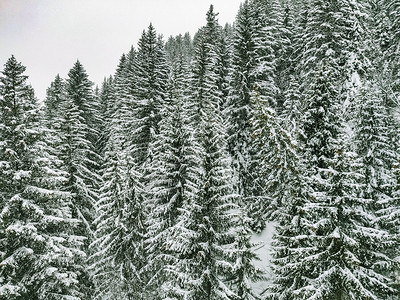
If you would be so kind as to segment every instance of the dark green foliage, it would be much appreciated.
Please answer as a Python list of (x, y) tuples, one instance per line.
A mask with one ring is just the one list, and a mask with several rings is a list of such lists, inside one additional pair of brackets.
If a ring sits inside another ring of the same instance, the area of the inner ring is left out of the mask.
[(53, 155), (54, 151), (45, 141), (48, 133), (39, 123), (39, 110), (31, 88), (26, 84), (27, 76), (23, 75), (25, 68), (12, 56), (7, 62), (1, 78), (0, 90), (1, 108), (0, 134), (2, 138), (1, 163), (2, 167), (1, 183), (5, 184), (2, 188), (2, 210), (0, 214), (0, 299), (82, 299), (85, 290), (80, 284), (84, 271), (79, 264), (84, 254), (79, 250), (84, 237), (80, 236), (71, 236), (71, 229), (75, 227), (78, 221), (72, 218), (70, 207), (71, 193), (60, 191), (67, 174), (60, 169), (61, 162)]
[(141, 39), (139, 41), (137, 54), (132, 68), (134, 84), (133, 97), (135, 104), (134, 112), (135, 124), (133, 140), (135, 145), (133, 156), (140, 166), (146, 162), (150, 162), (153, 155), (149, 146), (155, 136), (159, 131), (160, 111), (165, 100), (166, 94), (168, 71), (166, 64), (166, 56), (163, 43), (161, 37), (157, 37), (154, 27), (150, 24), (147, 31), (143, 32)]

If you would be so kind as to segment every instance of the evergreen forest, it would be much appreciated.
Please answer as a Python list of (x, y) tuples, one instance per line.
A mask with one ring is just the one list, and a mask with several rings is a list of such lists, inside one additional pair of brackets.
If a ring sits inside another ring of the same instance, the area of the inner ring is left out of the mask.
[[(188, 33), (164, 39), (151, 24), (143, 32), (139, 41), (122, 55), (114, 73), (99, 86), (94, 85), (81, 62), (76, 60), (65, 79), (56, 75), (43, 101), (37, 99), (25, 73), (26, 67), (13, 56), (8, 59), (0, 74), (0, 300), (393, 300), (400, 297), (400, 0), (243, 0), (233, 24), (219, 25), (217, 12), (212, 5), (204, 15), (204, 24), (193, 37)], [(253, 237), (268, 229), (273, 231), (272, 241), (256, 242)], [(260, 263), (260, 251), (268, 251), (271, 259)]]

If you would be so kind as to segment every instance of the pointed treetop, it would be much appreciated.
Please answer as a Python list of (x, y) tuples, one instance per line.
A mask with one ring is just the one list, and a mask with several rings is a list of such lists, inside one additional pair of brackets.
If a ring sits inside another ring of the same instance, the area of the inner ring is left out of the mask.
[(211, 4), (209, 9), (206, 15), (207, 15), (207, 24), (213, 24), (219, 21), (217, 19), (216, 17), (218, 16), (218, 13), (215, 13), (214, 10), (214, 6)]
[[(12, 77), (20, 75), (25, 72), (26, 68), (26, 67), (21, 64), (23, 63), (18, 62), (14, 56), (13, 54), (7, 61), (4, 66), (4, 70), (1, 73), (7, 77)], [(23, 76), (23, 81), (25, 81), (26, 80), (28, 76)]]
[(149, 26), (148, 27), (148, 31), (151, 32), (149, 31), (154, 31), (155, 29), (152, 23), (150, 22)]

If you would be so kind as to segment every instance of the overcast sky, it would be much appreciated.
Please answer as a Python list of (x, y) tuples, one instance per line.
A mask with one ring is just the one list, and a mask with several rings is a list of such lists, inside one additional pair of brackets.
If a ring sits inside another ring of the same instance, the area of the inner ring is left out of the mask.
[(205, 15), (210, 5), (214, 3), (215, 11), (219, 12), (219, 20), (222, 25), (227, 22), (232, 23), (238, 10), (241, 0), (84, 0), (0, 0), (0, 69), (2, 70), (6, 61), (12, 54), (28, 68), (26, 72), (38, 98), (44, 99), (46, 89), (57, 74), (65, 78), (69, 70), (78, 58), (85, 67), (91, 80), (100, 85), (104, 77), (114, 73), (121, 54), (128, 51), (131, 45), (135, 46), (143, 30), (152, 22), (157, 32), (163, 34), (164, 40), (171, 35), (188, 32), (193, 36), (197, 29), (205, 24)]

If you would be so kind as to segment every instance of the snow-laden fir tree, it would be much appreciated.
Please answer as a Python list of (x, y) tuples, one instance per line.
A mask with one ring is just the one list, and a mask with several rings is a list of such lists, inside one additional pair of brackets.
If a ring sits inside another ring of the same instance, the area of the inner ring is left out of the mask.
[[(399, 204), (398, 200), (394, 194), (397, 188), (396, 175), (396, 168), (398, 164), (398, 143), (392, 139), (393, 129), (395, 122), (390, 111), (385, 104), (385, 93), (382, 93), (377, 84), (370, 83), (365, 85), (359, 98), (359, 102), (357, 106), (358, 112), (355, 127), (355, 143), (360, 162), (360, 173), (364, 174), (361, 182), (362, 187), (360, 196), (370, 208), (377, 212), (376, 226), (385, 228), (392, 237), (388, 242), (379, 245), (382, 252), (389, 257), (396, 259), (399, 254), (397, 249), (399, 244), (397, 236), (399, 232), (398, 228)], [(395, 274), (393, 270), (400, 267), (393, 262), (382, 266), (378, 266), (378, 271), (387, 274)], [(377, 245), (369, 245), (375, 250)]]
[(151, 208), (148, 220), (148, 232), (147, 247), (149, 255), (149, 272), (153, 275), (149, 285), (162, 288), (157, 289), (157, 298), (166, 299), (176, 295), (174, 286), (178, 280), (169, 270), (179, 263), (180, 257), (178, 252), (168, 245), (174, 244), (176, 238), (175, 234), (179, 229), (179, 219), (184, 210), (193, 203), (197, 190), (197, 183), (199, 175), (199, 148), (193, 137), (193, 133), (185, 122), (185, 114), (182, 99), (174, 99), (163, 115), (164, 119), (159, 126), (163, 133), (155, 147), (157, 154), (155, 158), (154, 167), (151, 177), (151, 193), (149, 197), (147, 207)]
[(145, 292), (142, 268), (145, 264), (144, 247), (144, 219), (142, 201), (143, 188), (139, 182), (140, 175), (135, 168), (130, 152), (132, 148), (129, 133), (132, 112), (129, 106), (129, 87), (127, 79), (127, 71), (126, 56), (123, 55), (114, 77), (110, 104), (108, 108), (109, 122), (107, 130), (109, 136), (105, 148), (104, 166), (102, 172), (103, 185), (100, 190), (100, 196), (96, 206), (98, 216), (95, 221), (96, 227), (96, 238), (92, 245), (96, 250), (91, 258), (93, 275), (96, 285), (96, 299), (143, 299)]
[(137, 163), (145, 169), (147, 164), (151, 161), (153, 155), (152, 150), (148, 148), (155, 136), (159, 131), (160, 111), (166, 96), (166, 92), (168, 73), (168, 68), (166, 64), (166, 55), (161, 37), (157, 37), (154, 27), (150, 24), (147, 30), (143, 32), (138, 44), (138, 48), (132, 69), (132, 73), (133, 87), (132, 91), (133, 95), (135, 125), (133, 139), (135, 147), (133, 155)]
[[(235, 242), (234, 232), (236, 212), (233, 203), (235, 197), (231, 179), (230, 162), (227, 150), (224, 124), (220, 107), (222, 94), (217, 85), (218, 71), (216, 46), (211, 38), (213, 34), (221, 32), (212, 5), (207, 13), (207, 24), (199, 33), (196, 40), (193, 67), (193, 73), (190, 83), (189, 107), (192, 111), (190, 118), (195, 138), (199, 146), (198, 158), (199, 162), (199, 174), (194, 183), (196, 193), (191, 193), (194, 197), (185, 203), (177, 219), (175, 228), (167, 242), (167, 246), (177, 258), (176, 263), (168, 266), (168, 270), (172, 276), (176, 278), (175, 282), (170, 282), (164, 287), (172, 289), (174, 299), (229, 299), (236, 295), (238, 285), (245, 286), (244, 276), (238, 280), (234, 272), (237, 249)], [(238, 263), (235, 270), (239, 272), (242, 266)], [(242, 297), (249, 291), (242, 289)], [(238, 255), (243, 257), (243, 252)]]
[[(396, 98), (399, 99), (400, 87), (400, 69), (399, 64), (400, 42), (400, 33), (399, 35), (400, 27), (400, 19), (399, 15), (400, 11), (400, 2), (396, 0), (385, 1), (387, 11), (389, 15), (389, 29), (390, 27), (389, 36), (390, 41), (387, 58), (389, 60), (392, 73), (392, 88), (396, 93)], [(398, 105), (398, 103), (395, 104)]]
[(276, 85), (278, 88), (277, 102), (276, 111), (281, 114), (284, 108), (283, 105), (285, 101), (285, 94), (289, 87), (290, 78), (294, 73), (295, 67), (293, 63), (295, 23), (295, 14), (293, 4), (285, 0), (275, 5), (275, 9), (274, 18), (276, 18), (275, 24), (277, 40), (277, 46), (275, 51), (276, 59)]
[(253, 143), (252, 132), (253, 130), (251, 120), (254, 116), (254, 106), (250, 98), (255, 89), (265, 97), (269, 105), (276, 106), (276, 95), (278, 90), (275, 83), (275, 72), (276, 67), (275, 48), (277, 48), (276, 34), (278, 27), (276, 20), (277, 8), (275, 2), (262, 3), (258, 1), (244, 1), (238, 13), (233, 42), (233, 62), (232, 87), (227, 108), (228, 120), (229, 150), (232, 156), (235, 173), (236, 189), (247, 206), (253, 222), (253, 229), (259, 231), (263, 229), (265, 225), (262, 214), (266, 206), (263, 202), (261, 177), (257, 172), (258, 150)]
[(312, 194), (305, 206), (305, 227), (307, 231), (307, 244), (298, 250), (303, 252), (300, 261), (302, 285), (294, 293), (297, 297), (309, 299), (379, 299), (381, 294), (390, 291), (387, 278), (374, 270), (374, 265), (387, 264), (388, 261), (377, 246), (373, 251), (366, 245), (384, 245), (387, 241), (388, 236), (386, 232), (373, 226), (375, 218), (374, 212), (356, 192), (361, 188), (357, 185), (360, 174), (355, 173), (354, 155), (349, 152), (343, 142), (343, 120), (340, 115), (340, 100), (334, 78), (338, 78), (335, 73), (338, 68), (332, 67), (332, 60), (328, 60), (318, 73), (307, 95), (309, 100), (303, 123), (304, 163), (307, 169), (306, 176), (309, 177)]
[(304, 3), (294, 3), (291, 1), (282, 1), (282, 16), (283, 20), (282, 24), (281, 33), (284, 38), (277, 56), (278, 64), (277, 71), (279, 75), (276, 78), (279, 89), (278, 104), (279, 102), (279, 114), (286, 122), (287, 130), (292, 125), (298, 124), (302, 109), (304, 109), (301, 104), (300, 97), (300, 89), (301, 77), (299, 76), (298, 59), (302, 51), (303, 33), (303, 28), (307, 20), (299, 17), (299, 11), (305, 14), (304, 18), (307, 18), (308, 6)]
[[(370, 225), (374, 222), (374, 211), (368, 208), (356, 192), (358, 179), (360, 175), (354, 172), (354, 155), (347, 151), (343, 138), (342, 103), (350, 93), (346, 89), (349, 76), (356, 68), (350, 65), (358, 54), (355, 49), (359, 36), (359, 7), (353, 3), (342, 1), (337, 6), (332, 2), (312, 1), (304, 36), (305, 51), (302, 57), (303, 74), (307, 78), (303, 83), (301, 96), (307, 107), (302, 119), (301, 134), (301, 145), (303, 160), (301, 164), (305, 166), (304, 174), (309, 180), (310, 196), (305, 198), (303, 221), (304, 226), (301, 245), (296, 245), (299, 255), (296, 264), (288, 265), (294, 270), (286, 273), (288, 285), (284, 287), (283, 292), (288, 293), (295, 299), (377, 299), (387, 288), (388, 279), (372, 269), (374, 264), (387, 263), (384, 256), (380, 257), (381, 253), (362, 246), (365, 241), (374, 244), (381, 244), (386, 242), (387, 233)], [(276, 271), (282, 274), (289, 268), (281, 265)], [(285, 247), (292, 247), (289, 239)], [(286, 244), (280, 244), (283, 249)]]
[[(201, 148), (201, 173), (197, 185), (197, 191), (194, 201), (188, 203), (178, 220), (179, 226), (171, 241), (170, 249), (179, 254), (179, 261), (169, 270), (179, 278), (178, 284), (174, 288), (178, 299), (229, 299), (235, 295), (235, 289), (229, 285), (228, 281), (233, 275), (233, 261), (232, 248), (234, 240), (233, 231), (232, 201), (234, 197), (230, 180), (228, 155), (225, 151), (223, 137), (221, 130), (221, 117), (210, 110), (203, 122), (204, 126), (199, 134), (199, 140)], [(216, 111), (217, 107), (212, 108)]]
[(51, 128), (57, 127), (56, 119), (59, 115), (61, 103), (65, 94), (65, 83), (63, 79), (57, 74), (50, 86), (46, 91), (45, 106), (45, 119), (49, 122), (48, 127)]
[(256, 66), (256, 59), (255, 22), (252, 7), (247, 0), (240, 7), (237, 17), (233, 40), (232, 79), (232, 83), (231, 92), (229, 96), (227, 111), (228, 121), (228, 141), (229, 151), (232, 157), (233, 166), (235, 171), (236, 189), (246, 203), (252, 196), (256, 195), (257, 188), (254, 187), (256, 174), (252, 173), (251, 163), (254, 155), (251, 143), (252, 139), (251, 137), (252, 133), (251, 119), (253, 115), (253, 106), (250, 100), (255, 81), (254, 70)]
[(167, 245), (173, 242), (171, 237), (176, 228), (178, 218), (184, 207), (193, 202), (193, 198), (196, 191), (196, 181), (199, 175), (198, 170), (199, 163), (198, 159), (199, 151), (198, 146), (193, 138), (193, 130), (189, 124), (187, 108), (187, 87), (188, 67), (182, 42), (177, 40), (174, 50), (170, 49), (170, 70), (166, 100), (161, 110), (160, 130), (151, 147), (154, 151), (154, 157), (151, 163), (150, 172), (148, 176), (148, 199), (146, 199), (146, 206), (149, 214), (148, 221), (148, 234), (146, 242), (149, 258), (147, 269), (151, 276), (149, 285), (155, 299), (165, 299), (174, 295), (173, 287), (170, 291), (166, 286), (173, 286), (176, 279), (168, 273), (168, 266), (175, 264), (178, 258), (175, 252), (170, 250)]
[(194, 39), (195, 46), (191, 69), (192, 69), (190, 81), (191, 87), (191, 97), (197, 100), (189, 102), (194, 106), (190, 108), (191, 113), (190, 117), (195, 127), (199, 127), (201, 120), (205, 117), (206, 103), (207, 101), (211, 101), (219, 107), (224, 101), (223, 98), (223, 93), (217, 84), (224, 80), (220, 76), (221, 69), (219, 53), (221, 45), (222, 29), (218, 23), (217, 16), (212, 5), (211, 6), (207, 13), (207, 24), (201, 28)]
[(1, 149), (1, 182), (8, 185), (2, 186), (2, 209), (0, 215), (0, 299), (85, 299), (84, 287), (81, 283), (83, 272), (80, 263), (85, 254), (80, 250), (84, 237), (74, 235), (73, 229), (79, 221), (72, 218), (70, 202), (71, 194), (60, 190), (67, 174), (60, 169), (60, 162), (53, 154), (53, 150), (45, 141), (48, 133), (39, 122), (39, 109), (30, 86), (26, 84), (27, 76), (23, 74), (26, 69), (12, 56), (7, 62), (0, 78), (0, 87), (1, 119), (0, 123)]
[(358, 197), (357, 192), (359, 188), (357, 181), (359, 174), (354, 172), (354, 155), (348, 152), (343, 141), (343, 119), (341, 115), (341, 96), (337, 83), (341, 79), (334, 52), (327, 49), (329, 56), (322, 60), (316, 67), (320, 70), (314, 73), (307, 91), (308, 106), (304, 116), (304, 121), (302, 129), (302, 144), (304, 148), (305, 165), (312, 190), (312, 195), (305, 207), (306, 226), (308, 233), (307, 247), (298, 250), (303, 252), (303, 261), (307, 267), (301, 275), (305, 280), (303, 285), (294, 293), (300, 297), (311, 299), (379, 299), (381, 294), (390, 291), (387, 278), (373, 269), (374, 264), (387, 264), (387, 258), (380, 252), (378, 247), (371, 251), (370, 247), (365, 247), (363, 243), (378, 245), (385, 244), (387, 236), (386, 232), (373, 226), (375, 215), (362, 198)]
[(86, 134), (86, 139), (95, 146), (98, 140), (98, 126), (101, 122), (101, 118), (99, 119), (100, 114), (99, 113), (100, 107), (98, 101), (95, 97), (92, 89), (93, 83), (89, 79), (86, 70), (78, 59), (68, 73), (68, 77), (66, 80), (66, 86), (65, 86), (67, 95), (75, 104), (78, 108), (89, 130)]
[(100, 179), (97, 173), (97, 155), (94, 151), (94, 145), (88, 138), (93, 136), (93, 128), (89, 128), (90, 124), (89, 120), (94, 113), (87, 102), (91, 100), (92, 96), (86, 72), (83, 67), (78, 61), (70, 71), (65, 86), (65, 97), (61, 105), (60, 114), (62, 119), (60, 131), (61, 139), (61, 143), (59, 147), (59, 156), (64, 164), (65, 170), (68, 174), (68, 180), (65, 189), (73, 194), (73, 210), (74, 216), (82, 220), (80, 227), (81, 234), (88, 238), (87, 245), (89, 244), (92, 236), (92, 223), (94, 216), (94, 205), (97, 199), (97, 190)]
[[(92, 142), (97, 139), (95, 120), (97, 106), (93, 102), (93, 95), (91, 91), (91, 84), (83, 67), (78, 61), (70, 71), (65, 84), (61, 84), (58, 90), (50, 88), (51, 93), (49, 95), (56, 93), (59, 100), (59, 104), (53, 113), (50, 106), (45, 107), (46, 115), (50, 117), (49, 123), (53, 124), (55, 151), (56, 156), (62, 161), (62, 169), (66, 174), (67, 179), (63, 184), (62, 190), (71, 194), (71, 209), (73, 217), (80, 220), (79, 224), (73, 230), (74, 234), (85, 237), (84, 243), (80, 249), (88, 255), (89, 249), (88, 247), (93, 237), (94, 204), (96, 203), (98, 197), (97, 190), (101, 181), (98, 171), (99, 157)], [(84, 297), (92, 297), (90, 290), (92, 285), (88, 277), (88, 271), (86, 267), (83, 270), (85, 281), (80, 283), (87, 288), (88, 295)], [(44, 104), (51, 104), (51, 96)], [(83, 263), (87, 266), (88, 261), (86, 259)]]
[[(105, 168), (103, 176), (104, 184), (100, 191), (100, 198), (97, 205), (97, 212), (99, 216), (95, 221), (97, 226), (96, 235), (97, 239), (92, 244), (96, 251), (92, 256), (93, 263), (92, 268), (96, 285), (96, 299), (136, 299), (144, 299), (145, 290), (142, 269), (145, 264), (144, 247), (143, 241), (144, 237), (144, 211), (141, 198), (142, 190), (140, 186), (138, 173), (129, 172), (127, 158), (124, 151), (116, 145), (110, 142), (106, 147)], [(118, 136), (112, 133), (111, 137), (118, 138)]]
[(301, 247), (307, 247), (307, 228), (304, 224), (304, 206), (309, 196), (308, 183), (303, 175), (298, 153), (298, 147), (293, 136), (279, 124), (278, 119), (275, 112), (261, 106), (256, 116), (258, 120), (265, 127), (260, 127), (258, 134), (265, 137), (264, 146), (270, 150), (262, 153), (261, 160), (261, 167), (264, 171), (263, 176), (267, 177), (265, 189), (269, 198), (269, 215), (276, 222), (275, 231), (272, 242), (272, 264), (271, 268), (273, 272), (272, 283), (266, 295), (268, 299), (295, 299), (294, 291), (304, 283), (301, 272), (307, 267), (301, 258), (304, 253), (300, 251)]

